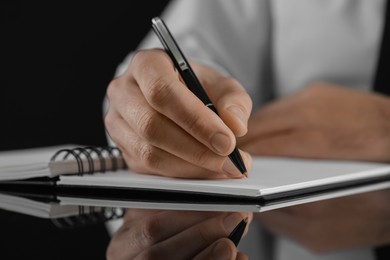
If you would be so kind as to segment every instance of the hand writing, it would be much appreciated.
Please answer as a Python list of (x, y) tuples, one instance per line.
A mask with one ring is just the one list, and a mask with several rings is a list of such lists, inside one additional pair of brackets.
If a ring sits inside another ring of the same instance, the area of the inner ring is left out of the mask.
[[(129, 167), (139, 172), (169, 176), (193, 178), (212, 178), (243, 177), (227, 156), (233, 150), (236, 142), (235, 137), (244, 135), (247, 130), (247, 122), (251, 109), (251, 100), (242, 86), (236, 81), (222, 75), (208, 67), (194, 64), (192, 66), (219, 112), (220, 118), (209, 109), (183, 84), (170, 59), (166, 53), (160, 50), (146, 50), (136, 53), (127, 71), (123, 75), (112, 81), (108, 88), (109, 108), (105, 118), (105, 125), (110, 135), (116, 144), (122, 151)], [(250, 155), (241, 151), (245, 165), (250, 166)]]
[(239, 140), (239, 146), (254, 154), (314, 158), (360, 160), (386, 162), (390, 162), (390, 99), (380, 95), (353, 90), (347, 88), (325, 83), (314, 83), (302, 91), (272, 103), (256, 111), (249, 121), (248, 134)]

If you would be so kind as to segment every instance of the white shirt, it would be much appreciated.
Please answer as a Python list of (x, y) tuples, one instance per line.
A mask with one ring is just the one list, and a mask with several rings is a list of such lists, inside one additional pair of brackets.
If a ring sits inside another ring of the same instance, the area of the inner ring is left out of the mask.
[[(246, 88), (253, 100), (255, 108), (272, 96), (281, 97), (303, 88), (311, 81), (321, 80), (364, 90), (370, 90), (375, 72), (384, 20), (385, 0), (209, 0), (173, 0), (161, 16), (169, 27), (186, 56), (214, 66), (238, 79)], [(272, 255), (274, 260), (326, 260), (352, 259), (357, 260), (374, 260), (372, 249), (362, 248), (324, 255), (315, 255), (295, 243), (283, 238), (276, 238), (272, 248), (263, 246), (269, 244), (258, 229), (252, 228), (248, 237), (244, 239), (240, 245), (244, 252), (249, 252), (250, 259), (262, 259), (258, 254), (268, 255), (270, 250), (276, 252)], [(157, 37), (151, 31), (138, 48), (161, 47)], [(127, 68), (131, 55), (118, 67), (117, 76)]]

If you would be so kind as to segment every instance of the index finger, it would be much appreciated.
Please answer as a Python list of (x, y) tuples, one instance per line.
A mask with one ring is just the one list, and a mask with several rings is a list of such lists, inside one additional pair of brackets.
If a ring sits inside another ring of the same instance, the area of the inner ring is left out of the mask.
[(218, 154), (223, 155), (227, 155), (235, 148), (235, 138), (233, 133), (217, 114), (205, 106), (199, 98), (189, 90), (185, 84), (180, 79), (179, 75), (174, 69), (173, 64), (169, 57), (164, 51), (158, 50), (151, 50), (147, 51), (139, 52), (134, 56), (131, 66), (131, 71), (143, 94), (148, 102), (155, 110), (169, 118), (196, 139)]
[(222, 75), (218, 72), (203, 65), (201, 67), (194, 64), (194, 68), (201, 80), (203, 85), (207, 91), (210, 98), (215, 101), (215, 105), (217, 108), (219, 115), (225, 123), (233, 132), (237, 136), (242, 136), (246, 134), (248, 127), (247, 128), (248, 121), (252, 108), (252, 101), (249, 95), (243, 86), (235, 79), (231, 77)]

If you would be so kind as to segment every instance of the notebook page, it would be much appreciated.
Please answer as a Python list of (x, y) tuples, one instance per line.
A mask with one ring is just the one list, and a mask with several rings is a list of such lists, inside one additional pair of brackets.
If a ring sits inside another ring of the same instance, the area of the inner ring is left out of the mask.
[(48, 147), (26, 149), (20, 150), (4, 151), (0, 152), (0, 180), (8, 180), (21, 179), (33, 177), (39, 177), (50, 176), (50, 172), (48, 166), (50, 159), (57, 150), (64, 148), (64, 146), (54, 146)]
[(248, 178), (237, 179), (215, 180), (182, 179), (157, 176), (136, 173), (130, 170), (125, 170), (85, 176), (61, 176), (58, 185), (79, 185), (111, 187), (134, 188), (166, 190), (192, 192), (198, 192), (256, 197), (262, 195), (293, 190), (327, 184), (360, 179), (370, 178), (376, 176), (390, 176), (390, 164), (370, 163), (365, 162), (343, 161), (309, 160), (284, 158), (264, 157), (254, 157), (252, 168)]
[[(126, 168), (125, 163), (119, 151), (113, 148), (103, 147), (97, 147), (79, 146), (70, 144), (66, 145), (56, 146), (0, 152), (0, 180), (17, 180), (38, 177), (53, 177), (64, 174), (89, 174), (104, 171), (108, 169), (117, 169)], [(55, 155), (54, 161), (50, 159)]]

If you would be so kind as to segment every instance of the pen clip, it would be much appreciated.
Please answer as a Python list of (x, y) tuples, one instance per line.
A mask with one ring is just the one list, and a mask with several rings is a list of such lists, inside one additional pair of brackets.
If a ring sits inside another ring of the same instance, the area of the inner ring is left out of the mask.
[(179, 64), (177, 64), (179, 68), (183, 71), (187, 70), (190, 68), (189, 67), (186, 60), (182, 54), (181, 50), (178, 47), (174, 39), (168, 29), (164, 23), (159, 17), (156, 17), (152, 19), (152, 27), (156, 33), (167, 52), (169, 52), (174, 58), (174, 60)]

